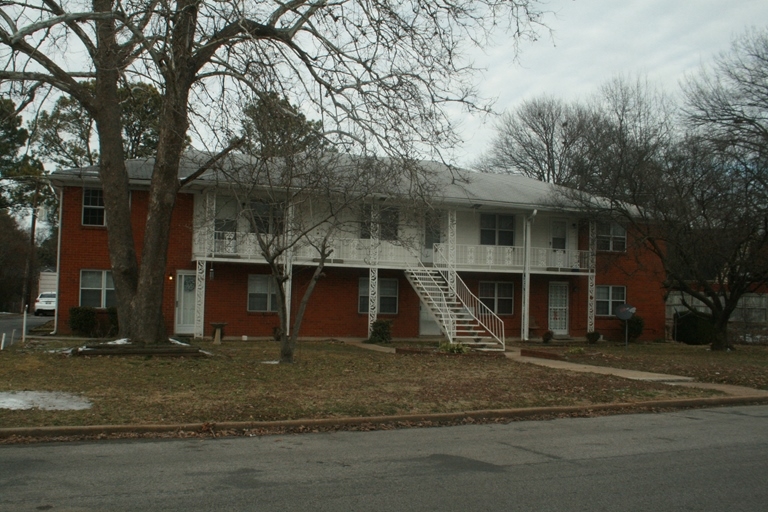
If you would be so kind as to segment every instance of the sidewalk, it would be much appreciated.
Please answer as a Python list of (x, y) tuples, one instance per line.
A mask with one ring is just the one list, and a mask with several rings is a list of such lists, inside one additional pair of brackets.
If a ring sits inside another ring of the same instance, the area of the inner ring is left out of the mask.
[[(732, 396), (753, 398), (758, 397), (768, 397), (768, 391), (733, 385), (696, 382), (693, 378), (681, 376), (640, 371), (575, 363), (560, 360), (521, 356), (521, 349), (517, 347), (508, 347), (504, 355), (508, 358), (517, 362), (536, 365), (555, 369), (615, 376), (625, 379), (660, 383), (705, 389), (716, 390)], [(364, 349), (395, 354), (395, 348), (363, 343), (356, 340), (344, 340), (345, 343)]]
[(523, 363), (570, 371), (611, 375), (631, 380), (665, 383), (666, 384), (705, 389), (716, 390), (732, 396), (749, 397), (768, 397), (768, 391), (733, 385), (696, 382), (693, 378), (688, 377), (640, 371), (589, 365), (558, 360), (520, 356), (520, 348), (511, 348), (504, 354), (510, 359)]

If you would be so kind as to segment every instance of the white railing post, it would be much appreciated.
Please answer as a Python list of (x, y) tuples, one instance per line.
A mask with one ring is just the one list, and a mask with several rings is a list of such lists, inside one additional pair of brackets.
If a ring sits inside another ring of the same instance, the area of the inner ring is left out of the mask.
[(596, 299), (596, 250), (597, 230), (595, 221), (589, 221), (589, 254), (588, 279), (587, 332), (595, 332)]
[(194, 329), (194, 338), (202, 338), (204, 335), (205, 298), (206, 274), (206, 267), (207, 265), (205, 260), (198, 260), (196, 265), (195, 284), (195, 306)]

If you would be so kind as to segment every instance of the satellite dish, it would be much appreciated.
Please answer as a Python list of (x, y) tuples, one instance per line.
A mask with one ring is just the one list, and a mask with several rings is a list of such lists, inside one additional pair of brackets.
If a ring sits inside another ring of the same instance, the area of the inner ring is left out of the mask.
[(615, 307), (615, 316), (621, 320), (625, 321), (630, 319), (634, 314), (636, 312), (637, 308), (630, 305), (630, 304), (625, 303)]

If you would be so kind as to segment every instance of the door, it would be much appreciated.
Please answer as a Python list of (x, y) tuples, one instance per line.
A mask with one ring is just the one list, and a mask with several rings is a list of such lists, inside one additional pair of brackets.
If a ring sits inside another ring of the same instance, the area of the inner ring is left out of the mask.
[(421, 301), (420, 303), (419, 330), (419, 336), (438, 336), (442, 334), (440, 327), (426, 306)]
[(187, 272), (179, 271), (177, 274), (176, 297), (175, 334), (194, 334), (195, 312), (196, 278), (195, 272)]
[(440, 216), (439, 212), (432, 212), (425, 215), (424, 224), (424, 246), (422, 250), (422, 256), (421, 261), (426, 264), (430, 264), (433, 263), (433, 258), (434, 244), (441, 243)]
[(568, 294), (569, 286), (567, 282), (550, 282), (549, 289), (549, 301), (548, 328), (554, 335), (568, 335)]
[(564, 268), (568, 267), (566, 259), (567, 237), (567, 222), (564, 220), (553, 220), (551, 223), (551, 237), (550, 246), (552, 250), (551, 253), (551, 260), (547, 265), (551, 267)]

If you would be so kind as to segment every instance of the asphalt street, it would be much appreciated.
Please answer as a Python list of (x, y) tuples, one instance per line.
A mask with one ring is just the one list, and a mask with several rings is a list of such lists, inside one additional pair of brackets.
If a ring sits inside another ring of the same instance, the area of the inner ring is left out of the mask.
[(647, 414), (388, 431), (327, 433), (243, 438), (99, 442), (0, 446), (0, 510), (150, 510), (369, 511), (416, 510), (679, 511), (764, 511), (768, 502), (768, 406), (746, 406)]
[[(4, 333), (6, 336), (6, 345), (10, 345), (12, 337), (14, 341), (20, 341), (23, 322), (22, 314), (6, 314), (4, 313), (0, 315), (0, 339)], [(27, 332), (32, 328), (39, 326), (53, 319), (53, 316), (35, 316), (31, 314), (27, 316)]]

